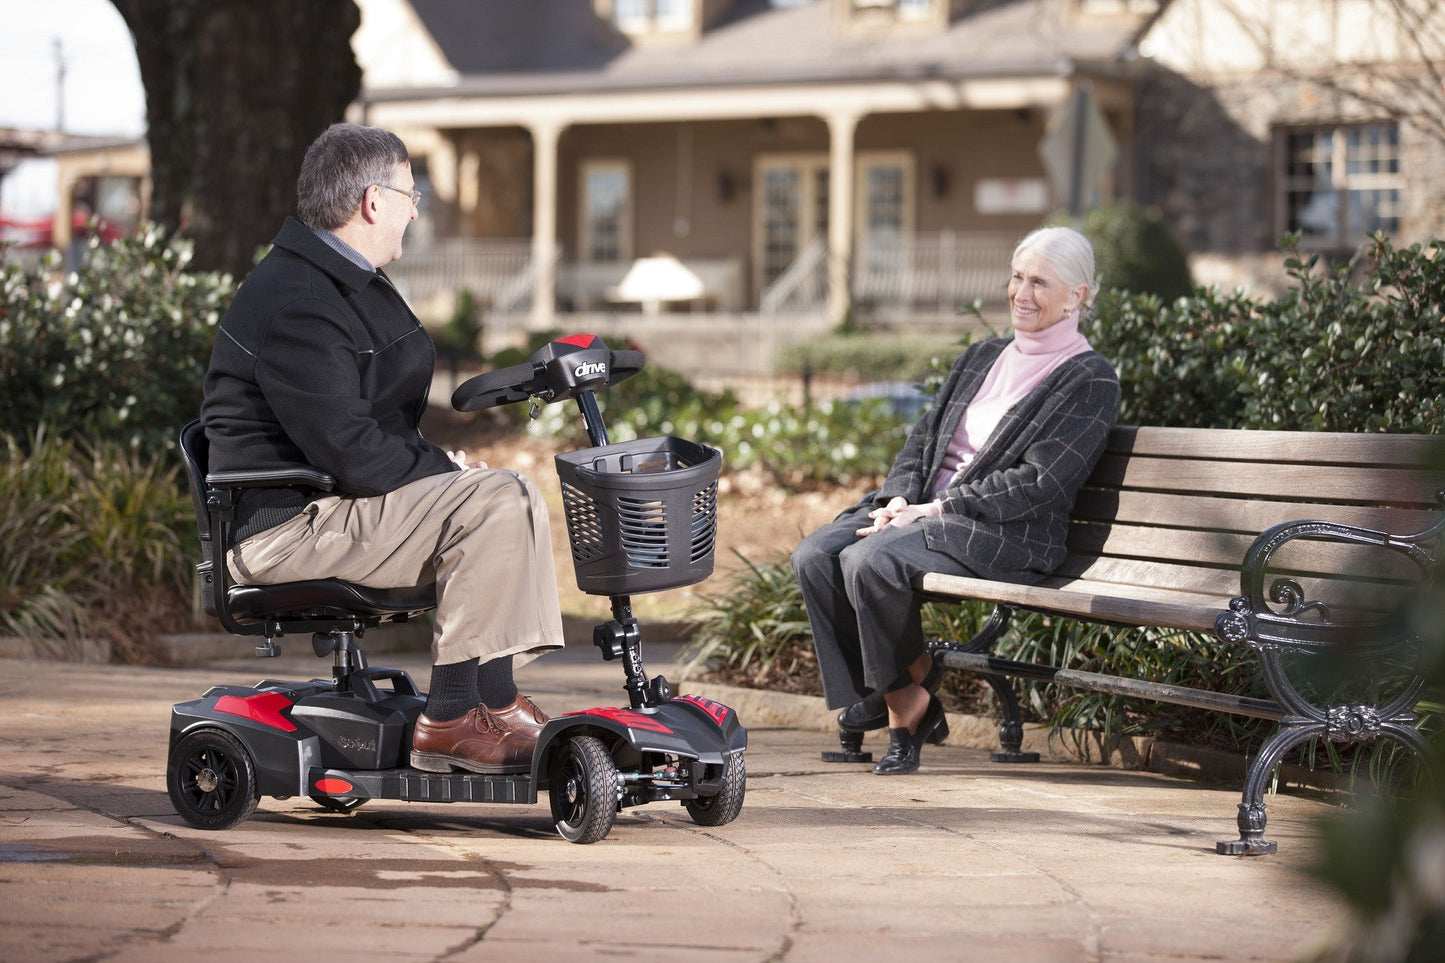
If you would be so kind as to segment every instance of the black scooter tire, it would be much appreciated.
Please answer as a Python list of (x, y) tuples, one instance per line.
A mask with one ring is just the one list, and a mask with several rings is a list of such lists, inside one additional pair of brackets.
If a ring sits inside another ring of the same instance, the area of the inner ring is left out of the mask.
[(724, 765), (721, 789), (716, 795), (685, 800), (683, 804), (695, 824), (706, 826), (720, 826), (732, 822), (740, 813), (744, 799), (746, 787), (746, 776), (744, 758), (740, 752), (729, 757)]
[(618, 810), (618, 774), (610, 753), (603, 741), (593, 736), (577, 735), (566, 739), (552, 757), (549, 776), (551, 811), (557, 831), (564, 839), (576, 844), (589, 844), (603, 839), (610, 831)]
[(179, 740), (171, 753), (167, 769), (167, 791), (177, 814), (194, 828), (213, 831), (228, 829), (242, 822), (254, 812), (259, 802), (260, 794), (252, 757), (240, 740), (222, 729), (206, 728), (188, 733)]

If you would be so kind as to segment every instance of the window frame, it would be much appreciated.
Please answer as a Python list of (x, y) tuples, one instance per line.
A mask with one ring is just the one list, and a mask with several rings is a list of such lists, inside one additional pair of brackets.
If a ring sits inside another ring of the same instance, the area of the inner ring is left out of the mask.
[[(1399, 234), (1406, 182), (1401, 163), (1400, 125), (1393, 120), (1290, 125), (1276, 128), (1274, 139), (1275, 151), (1275, 234), (1280, 235), (1293, 231), (1300, 232), (1300, 248), (1310, 250), (1353, 250), (1375, 229), (1382, 229), (1392, 239)], [(1306, 233), (1302, 220), (1291, 224), (1292, 198), (1298, 195), (1309, 195), (1327, 186), (1336, 200), (1329, 234)], [(1356, 208), (1351, 199), (1362, 192), (1394, 192), (1393, 204), (1385, 201), (1388, 216), (1393, 224), (1351, 235), (1351, 223)], [(1378, 129), (1389, 134), (1387, 155), (1376, 150), (1376, 158), (1392, 162), (1394, 170), (1382, 171), (1351, 171), (1351, 161), (1359, 161), (1360, 155), (1351, 153), (1350, 134)], [(1320, 161), (1328, 166), (1328, 183), (1322, 180), (1318, 172), (1307, 174), (1291, 173), (1290, 167), (1295, 154), (1295, 139), (1303, 136), (1314, 138), (1310, 149), (1317, 152), (1322, 139), (1330, 138), (1329, 154)]]

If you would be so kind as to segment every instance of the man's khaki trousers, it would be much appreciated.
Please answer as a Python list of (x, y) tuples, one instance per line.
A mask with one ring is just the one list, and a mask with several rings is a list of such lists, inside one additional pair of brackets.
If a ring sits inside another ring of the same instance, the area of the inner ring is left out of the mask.
[(329, 577), (377, 588), (436, 583), (438, 596), (432, 652), (435, 665), (513, 655), (518, 665), (564, 643), (546, 506), (534, 482), (516, 473), (497, 469), (467, 469), (426, 477), (380, 497), (319, 497), (291, 520), (247, 538), (232, 552), (230, 570), (242, 584), (272, 584)]

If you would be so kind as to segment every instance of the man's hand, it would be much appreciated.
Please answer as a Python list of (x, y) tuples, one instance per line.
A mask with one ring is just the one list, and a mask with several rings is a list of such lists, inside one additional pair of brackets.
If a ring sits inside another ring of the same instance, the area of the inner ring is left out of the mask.
[(450, 459), (464, 469), (471, 468), (484, 469), (488, 467), (487, 462), (479, 460), (471, 463), (467, 463), (465, 450), (447, 451), (447, 453)]
[(941, 514), (941, 506), (936, 501), (920, 504), (910, 504), (902, 496), (895, 496), (884, 506), (869, 513), (869, 518), (873, 520), (873, 524), (856, 530), (857, 535), (864, 536), (876, 533), (888, 527), (904, 527), (913, 523), (922, 518)]

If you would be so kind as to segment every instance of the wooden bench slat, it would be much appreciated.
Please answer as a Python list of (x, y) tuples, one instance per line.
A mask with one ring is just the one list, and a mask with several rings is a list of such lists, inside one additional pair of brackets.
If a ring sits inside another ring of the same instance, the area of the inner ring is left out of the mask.
[(1108, 451), (1146, 455), (1273, 463), (1344, 464), (1367, 464), (1379, 466), (1417, 466), (1426, 463), (1432, 449), (1442, 443), (1438, 436), (1251, 430), (1163, 428), (1143, 426), (1118, 426), (1111, 432)]
[(1319, 501), (1338, 500), (1377, 505), (1431, 506), (1442, 480), (1422, 469), (1331, 466), (1327, 469), (1308, 465), (1243, 466), (1234, 462), (1186, 461), (1141, 456), (1103, 455), (1085, 487), (1123, 488), (1188, 493), (1210, 492), (1264, 498)]
[[(1061, 587), (1071, 582), (1092, 585), (1105, 594), (1116, 592), (1136, 597), (1155, 586), (1165, 590), (1221, 600), (1220, 609), (1226, 608), (1228, 600), (1243, 593), (1237, 569), (1208, 568), (1129, 559), (1071, 557), (1042, 585)], [(1388, 586), (1366, 585), (1347, 579), (1300, 577), (1294, 579), (1301, 587), (1307, 599), (1327, 603), (1342, 616), (1361, 611), (1375, 612), (1399, 602), (1409, 583)]]
[(1132, 598), (1122, 586), (1116, 594), (1105, 595), (1039, 586), (1020, 585), (934, 573), (922, 575), (918, 588), (926, 594), (937, 594), (949, 597), (975, 599), (996, 604), (1008, 604), (1036, 610), (1081, 617), (1088, 620), (1133, 625), (1150, 625), (1204, 632), (1212, 631), (1215, 620), (1224, 608), (1216, 604), (1200, 603), (1197, 596), (1155, 589)]
[(1379, 531), (1411, 533), (1425, 530), (1437, 517), (1436, 513), (1424, 510), (1303, 502), (1298, 503), (1149, 491), (1086, 489), (1080, 492), (1071, 517), (1088, 520), (1100, 519), (1130, 523), (1169, 524), (1174, 527), (1236, 532), (1254, 535), (1276, 524), (1304, 519), (1317, 519)]
[[(1082, 556), (1113, 556), (1200, 564), (1210, 567), (1238, 567), (1256, 536), (1251, 535), (1115, 524), (1116, 525), (1072, 525), (1068, 538), (1069, 551)], [(1280, 574), (1346, 576), (1372, 581), (1413, 581), (1419, 578), (1419, 571), (1397, 553), (1376, 547), (1312, 541), (1294, 541), (1275, 554), (1271, 570)]]
[(1240, 594), (1239, 564), (1214, 568), (1129, 559), (1070, 556), (1057, 569), (1053, 578), (1079, 579), (1126, 586), (1166, 586), (1170, 589), (1228, 599)]
[(1210, 532), (1140, 526), (1099, 524), (1071, 526), (1068, 537), (1068, 549), (1077, 555), (1140, 557), (1167, 561), (1194, 562), (1212, 567), (1237, 566), (1253, 541), (1253, 537), (1236, 533)]

